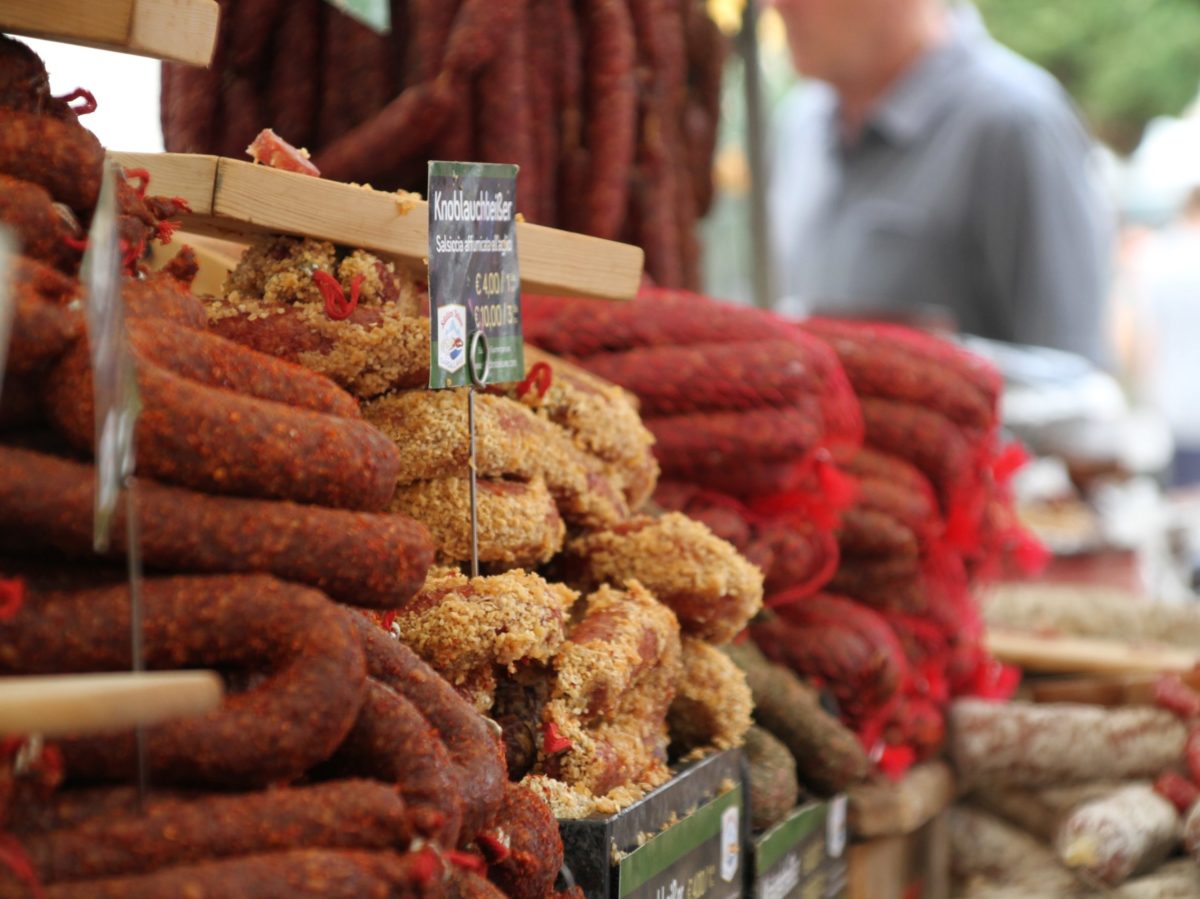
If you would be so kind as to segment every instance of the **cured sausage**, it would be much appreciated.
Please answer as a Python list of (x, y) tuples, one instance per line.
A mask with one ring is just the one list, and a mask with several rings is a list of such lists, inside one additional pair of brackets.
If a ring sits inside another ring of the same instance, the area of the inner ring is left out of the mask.
[(583, 231), (602, 238), (615, 239), (619, 237), (628, 199), (628, 174), (635, 157), (637, 121), (637, 88), (635, 78), (635, 37), (632, 19), (625, 0), (588, 0), (583, 4), (584, 30), (586, 37), (586, 101), (589, 112), (586, 126), (586, 140), (590, 161), (589, 184), (585, 199), (587, 214)]
[(741, 410), (794, 405), (805, 396), (817, 393), (823, 389), (811, 367), (802, 346), (788, 340), (768, 340), (751, 344), (705, 343), (683, 346), (632, 349), (621, 353), (594, 354), (581, 362), (582, 366), (594, 374), (637, 394), (642, 413), (647, 416), (677, 415), (702, 411)]
[(361, 613), (346, 612), (363, 642), (370, 676), (401, 694), (412, 703), (438, 732), (458, 770), (465, 808), (462, 835), (468, 842), (492, 820), (501, 801), (506, 772), (501, 743), (483, 718), (456, 693), (453, 688), (409, 648), (389, 635)]
[(162, 899), (167, 896), (186, 896), (190, 899), (357, 899), (368, 896), (385, 896), (400, 899), (439, 899), (446, 894), (441, 879), (445, 874), (445, 864), (429, 849), (404, 854), (347, 850), (303, 849), (167, 868), (151, 874), (53, 885), (45, 891), (46, 899)]
[(146, 873), (171, 866), (224, 858), (304, 848), (390, 849), (407, 847), (412, 836), (408, 810), (394, 786), (366, 780), (348, 780), (293, 788), (281, 788), (239, 795), (216, 795), (185, 799), (152, 799), (138, 811), (129, 807), (122, 813), (99, 815), (69, 827), (22, 836), (21, 842), (44, 884)]
[(64, 203), (83, 219), (89, 217), (99, 195), (104, 162), (104, 150), (95, 136), (76, 121), (52, 118), (18, 110), (0, 108), (0, 172), (41, 186), (57, 201)]
[(1085, 804), (1071, 812), (1061, 825), (1055, 838), (1055, 848), (1060, 859), (1089, 883), (1116, 886), (1133, 875), (1152, 870), (1162, 863), (1176, 845), (1180, 824), (1179, 816), (1172, 804), (1161, 797), (1147, 784), (1133, 784), (1121, 788), (1109, 795)]
[[(405, 802), (414, 812), (414, 824), (426, 836), (452, 847), (459, 837), (463, 814), (462, 784), (458, 780), (446, 749), (437, 732), (411, 703), (392, 689), (374, 680), (368, 680), (365, 700), (352, 728), (334, 755), (317, 772), (337, 776), (366, 776), (395, 784)], [(423, 809), (435, 814), (415, 814)]]
[(950, 752), (960, 776), (968, 784), (1007, 784), (1030, 786), (1154, 776), (1182, 758), (1186, 737), (1185, 726), (1168, 712), (1150, 707), (1107, 708), (1063, 703), (1034, 704), (1018, 702), (1000, 703), (961, 698), (950, 707)]
[(20, 375), (36, 372), (57, 359), (84, 333), (85, 325), (81, 309), (66, 307), (79, 296), (78, 282), (40, 262), (24, 257), (17, 257), (12, 270), (11, 286), (14, 293), (14, 311), (10, 344), (6, 360), (6, 371)]
[[(262, 575), (150, 578), (143, 582), (143, 643), (147, 668), (211, 666), (268, 673), (257, 687), (228, 696), (218, 710), (146, 728), (150, 778), (156, 783), (248, 787), (295, 779), (332, 753), (348, 733), (362, 701), (365, 669), (362, 649), (338, 608), (316, 591)], [(129, 669), (130, 598), (127, 585), (68, 591), (42, 591), (28, 584), (25, 604), (15, 616), (0, 623), (0, 667), (11, 673), (41, 674)], [(135, 773), (134, 735), (130, 733), (67, 739), (59, 742), (68, 776), (80, 780), (127, 780)]]
[[(400, 455), (394, 444), (367, 423), (323, 414), (204, 385), (142, 360), (136, 365), (143, 407), (134, 434), (139, 469), (158, 479), (214, 493), (290, 500), (327, 506), (374, 511), (385, 508), (394, 491)], [(47, 378), (45, 393), (47, 413), (54, 426), (80, 451), (90, 451), (94, 438), (93, 384), (87, 346), (81, 345), (65, 356)]]
[(328, 379), (305, 368), (258, 352), (211, 334), (166, 322), (131, 321), (127, 329), (130, 347), (138, 358), (157, 365), (191, 381), (246, 395), (345, 418), (356, 419), (361, 417), (357, 401)]
[[(405, 516), (359, 513), (279, 502), (214, 497), (139, 479), (137, 497), (144, 560), (151, 568), (205, 572), (265, 572), (313, 586), (346, 603), (393, 609), (407, 601), (422, 584), (434, 553), (427, 529)], [(91, 559), (95, 477), (92, 466), (12, 447), (1, 447), (0, 456), (0, 534), (17, 549), (51, 548), (75, 558)], [(125, 544), (124, 504), (119, 505), (113, 525), (112, 554), (119, 558)], [(45, 494), (44, 484), (56, 485), (52, 502)]]
[(661, 667), (678, 670), (680, 663), (679, 623), (669, 610), (638, 584), (630, 582), (623, 591), (604, 584), (588, 597), (586, 611), (553, 661), (558, 685), (552, 698), (568, 713), (587, 723), (616, 716), (630, 693), (652, 672)]
[(0, 220), (14, 230), (22, 253), (27, 257), (41, 261), (69, 275), (73, 275), (78, 269), (81, 254), (74, 242), (81, 238), (77, 223), (55, 205), (49, 193), (39, 185), (0, 174)]
[[(479, 561), (532, 568), (546, 563), (561, 549), (565, 535), (565, 527), (544, 480), (540, 476), (528, 483), (498, 479), (478, 479), (476, 511)], [(433, 534), (441, 559), (466, 563), (472, 558), (470, 493), (468, 479), (461, 477), (436, 479), (397, 488), (390, 510), (408, 515), (426, 525)]]
[(518, 784), (505, 784), (502, 802), (485, 840), (480, 841), (485, 856), (489, 856), (488, 876), (510, 899), (543, 899), (550, 894), (563, 863), (563, 848), (557, 821), (547, 804), (530, 790)]

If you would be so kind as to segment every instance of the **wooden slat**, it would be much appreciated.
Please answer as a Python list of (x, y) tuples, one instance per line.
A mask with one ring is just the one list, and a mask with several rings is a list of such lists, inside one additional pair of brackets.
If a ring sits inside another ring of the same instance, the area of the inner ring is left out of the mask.
[[(1029, 684), (1029, 694), (1033, 701), (1048, 703), (1081, 703), (1115, 707), (1130, 705), (1154, 705), (1155, 686), (1161, 674), (1154, 674), (1060, 678), (1035, 681)], [(1200, 691), (1200, 671), (1178, 671), (1181, 679), (1192, 688)]]
[(0, 678), (0, 736), (38, 734), (49, 737), (127, 729), (139, 725), (150, 725), (174, 718), (207, 712), (220, 704), (223, 690), (218, 674), (206, 671), (169, 671), (164, 672), (87, 674)]
[[(296, 174), (236, 160), (201, 155), (112, 153), (110, 157), (127, 166), (147, 169), (151, 174), (151, 193), (185, 197), (194, 213), (183, 218), (185, 231), (244, 241), (262, 233), (283, 233), (313, 237), (373, 251), (423, 275), (428, 251), (428, 211), (426, 202), (342, 183)], [(519, 222), (516, 229), (523, 291), (608, 299), (630, 299), (636, 294), (642, 275), (643, 253), (638, 247)]]
[(1032, 671), (1050, 673), (1145, 674), (1169, 671), (1179, 672), (1191, 670), (1200, 658), (1198, 653), (1170, 647), (1140, 647), (1113, 640), (1059, 636), (1044, 636), (990, 627), (986, 636), (986, 646), (998, 660)]
[(865, 838), (912, 834), (949, 806), (955, 797), (955, 782), (950, 767), (942, 761), (931, 761), (913, 767), (899, 782), (875, 782), (855, 786), (848, 791), (848, 825), (853, 838)]
[(0, 31), (9, 32), (162, 59), (208, 66), (215, 47), (219, 9), (216, 0), (5, 0), (0, 5)]

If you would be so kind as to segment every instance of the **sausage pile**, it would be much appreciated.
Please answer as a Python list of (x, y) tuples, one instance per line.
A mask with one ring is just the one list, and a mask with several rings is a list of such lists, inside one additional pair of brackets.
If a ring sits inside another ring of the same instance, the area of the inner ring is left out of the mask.
[[(1066, 703), (1034, 704), (959, 700), (952, 706), (950, 750), (968, 793), (967, 804), (955, 810), (955, 874), (974, 885), (963, 895), (982, 896), (1025, 888), (1053, 889), (1056, 896), (1187, 896), (1200, 894), (1200, 800), (1200, 696), (1175, 676), (1165, 676), (1155, 685), (1154, 704), (1113, 707)], [(1163, 863), (1181, 848), (1192, 857), (1185, 862)], [(1022, 863), (1010, 869), (1003, 861), (1023, 854)]]
[(944, 706), (951, 695), (1004, 693), (1013, 675), (995, 665), (980, 647), (982, 628), (970, 586), (991, 573), (1005, 556), (1027, 551), (1004, 484), (1018, 458), (995, 442), (998, 376), (982, 363), (939, 340), (897, 328), (822, 320), (794, 321), (680, 292), (648, 288), (631, 304), (579, 303), (544, 297), (525, 297), (526, 333), (529, 340), (636, 394), (664, 476), (653, 497), (658, 505), (703, 522), (763, 570), (767, 610), (750, 629), (767, 656), (819, 684), (835, 700), (842, 719), (892, 774), (938, 751), (945, 738)]
[[(248, 251), (226, 281), (224, 296), (205, 300), (212, 330), (244, 346), (326, 375), (361, 399), (364, 422), (392, 440), (399, 453), (388, 513), (417, 519), (430, 530), (440, 565), (411, 602), (385, 605), (393, 631), (454, 685), (473, 706), (502, 723), (510, 775), (534, 786), (564, 818), (623, 807), (669, 777), (668, 760), (738, 745), (750, 722), (750, 695), (739, 669), (712, 648), (739, 633), (762, 603), (760, 573), (703, 524), (675, 513), (656, 520), (639, 513), (655, 489), (660, 468), (651, 449), (653, 439), (626, 390), (532, 347), (527, 348), (525, 379), (476, 396), (478, 551), (484, 577), (468, 580), (457, 571), (471, 559), (467, 397), (464, 391), (414, 389), (428, 378), (428, 322), (415, 314), (424, 290), (362, 250), (349, 253), (319, 241), (267, 236)], [(578, 698), (602, 692), (612, 700), (589, 710)]]
[(647, 271), (659, 284), (696, 286), (699, 254), (693, 227), (712, 200), (711, 166), (716, 140), (725, 41), (700, 0), (427, 0), (391, 3), (392, 33), (383, 37), (320, 0), (222, 0), (220, 32), (213, 64), (208, 70), (167, 63), (163, 67), (162, 122), (167, 150), (240, 157), (262, 127), (269, 127), (293, 145), (311, 148), (316, 166), (328, 178), (424, 192), (427, 159), (518, 163), (518, 203), (525, 220), (638, 244), (645, 249)]
[[(360, 897), (365, 895), (550, 897), (561, 865), (562, 847), (550, 808), (529, 790), (507, 783), (503, 746), (490, 725), (417, 655), (357, 608), (395, 609), (411, 602), (424, 583), (436, 551), (427, 528), (408, 516), (389, 511), (404, 457), (400, 447), (363, 418), (357, 400), (325, 376), (210, 332), (204, 302), (190, 292), (195, 260), (186, 248), (161, 272), (144, 272), (140, 260), (146, 240), (165, 235), (177, 202), (148, 195), (145, 173), (125, 172), (117, 193), (126, 264), (121, 286), (141, 407), (134, 434), (138, 471), (136, 500), (144, 565), (142, 647), (148, 669), (214, 668), (226, 679), (226, 698), (215, 711), (146, 728), (150, 801), (139, 810), (129, 784), (137, 773), (133, 732), (72, 736), (48, 745), (19, 737), (0, 744), (0, 896)], [(0, 219), (14, 228), (22, 249), (11, 274), (16, 310), (0, 415), (0, 671), (6, 675), (129, 670), (131, 602), (121, 560), (130, 523), (118, 509), (108, 555), (96, 556), (92, 543), (94, 498), (92, 370), (78, 272), (83, 235), (99, 190), (103, 152), (63, 100), (49, 97), (42, 63), (22, 45), (0, 37), (0, 117), (6, 121), (0, 176), (7, 181)], [(370, 310), (401, 301), (387, 267), (351, 253), (341, 267)]]

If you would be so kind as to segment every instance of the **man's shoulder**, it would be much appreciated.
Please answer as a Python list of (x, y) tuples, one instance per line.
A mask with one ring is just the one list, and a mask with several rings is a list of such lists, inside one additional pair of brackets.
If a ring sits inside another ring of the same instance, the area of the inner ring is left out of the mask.
[(996, 132), (1006, 131), (1009, 126), (1037, 126), (1081, 131), (1082, 123), (1073, 103), (1063, 87), (1050, 73), (990, 38), (985, 38), (972, 43), (968, 60), (961, 73), (958, 90), (961, 106), (982, 126)]

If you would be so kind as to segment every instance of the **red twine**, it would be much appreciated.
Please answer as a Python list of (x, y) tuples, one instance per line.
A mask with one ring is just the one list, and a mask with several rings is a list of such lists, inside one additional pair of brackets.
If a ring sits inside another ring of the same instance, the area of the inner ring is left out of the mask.
[(446, 859), (456, 866), (481, 875), (486, 875), (487, 869), (487, 864), (483, 858), (475, 854), (458, 850), (446, 850), (443, 854)]
[(440, 866), (440, 860), (437, 854), (432, 848), (427, 847), (417, 851), (413, 866), (413, 879), (423, 886), (432, 882)]
[(506, 860), (511, 854), (511, 850), (507, 842), (499, 836), (491, 833), (482, 833), (476, 836), (476, 842), (480, 849), (487, 858), (490, 864), (499, 864)]
[(62, 236), (62, 242), (68, 247), (82, 253), (86, 251), (88, 244), (88, 239), (84, 237), (77, 238), (72, 236)]
[(389, 631), (391, 630), (397, 616), (397, 610), (390, 610), (384, 614), (381, 621), (381, 625), (383, 629)]
[(328, 317), (333, 320), (344, 320), (352, 315), (358, 304), (361, 286), (364, 279), (364, 274), (356, 274), (351, 281), (351, 295), (348, 301), (340, 284), (330, 273), (320, 270), (313, 272), (313, 278), (325, 299), (325, 310)]
[(571, 740), (560, 733), (557, 726), (554, 722), (547, 722), (543, 727), (543, 752), (547, 755), (555, 755), (568, 750), (572, 748), (573, 744)]
[(70, 107), (72, 111), (78, 116), (86, 115), (95, 112), (97, 108), (97, 102), (93, 94), (89, 91), (81, 87), (78, 87), (70, 93), (54, 99), (65, 103), (69, 105), (76, 100), (84, 100), (83, 105)]
[(546, 362), (538, 362), (532, 366), (526, 378), (519, 382), (516, 388), (516, 394), (518, 398), (523, 397), (532, 389), (536, 389), (538, 398), (544, 398), (552, 384), (553, 374), (551, 367)]
[(139, 198), (144, 198), (150, 181), (150, 174), (148, 170), (143, 168), (133, 169), (127, 167), (124, 171), (126, 180), (140, 182), (135, 189)]
[(9, 869), (16, 877), (20, 881), (26, 885), (34, 899), (44, 899), (45, 894), (36, 873), (32, 862), (25, 848), (16, 838), (6, 834), (0, 834), (0, 864)]
[(0, 584), (0, 621), (11, 619), (19, 612), (23, 605), (25, 597), (24, 584), (20, 579), (1, 579)]

